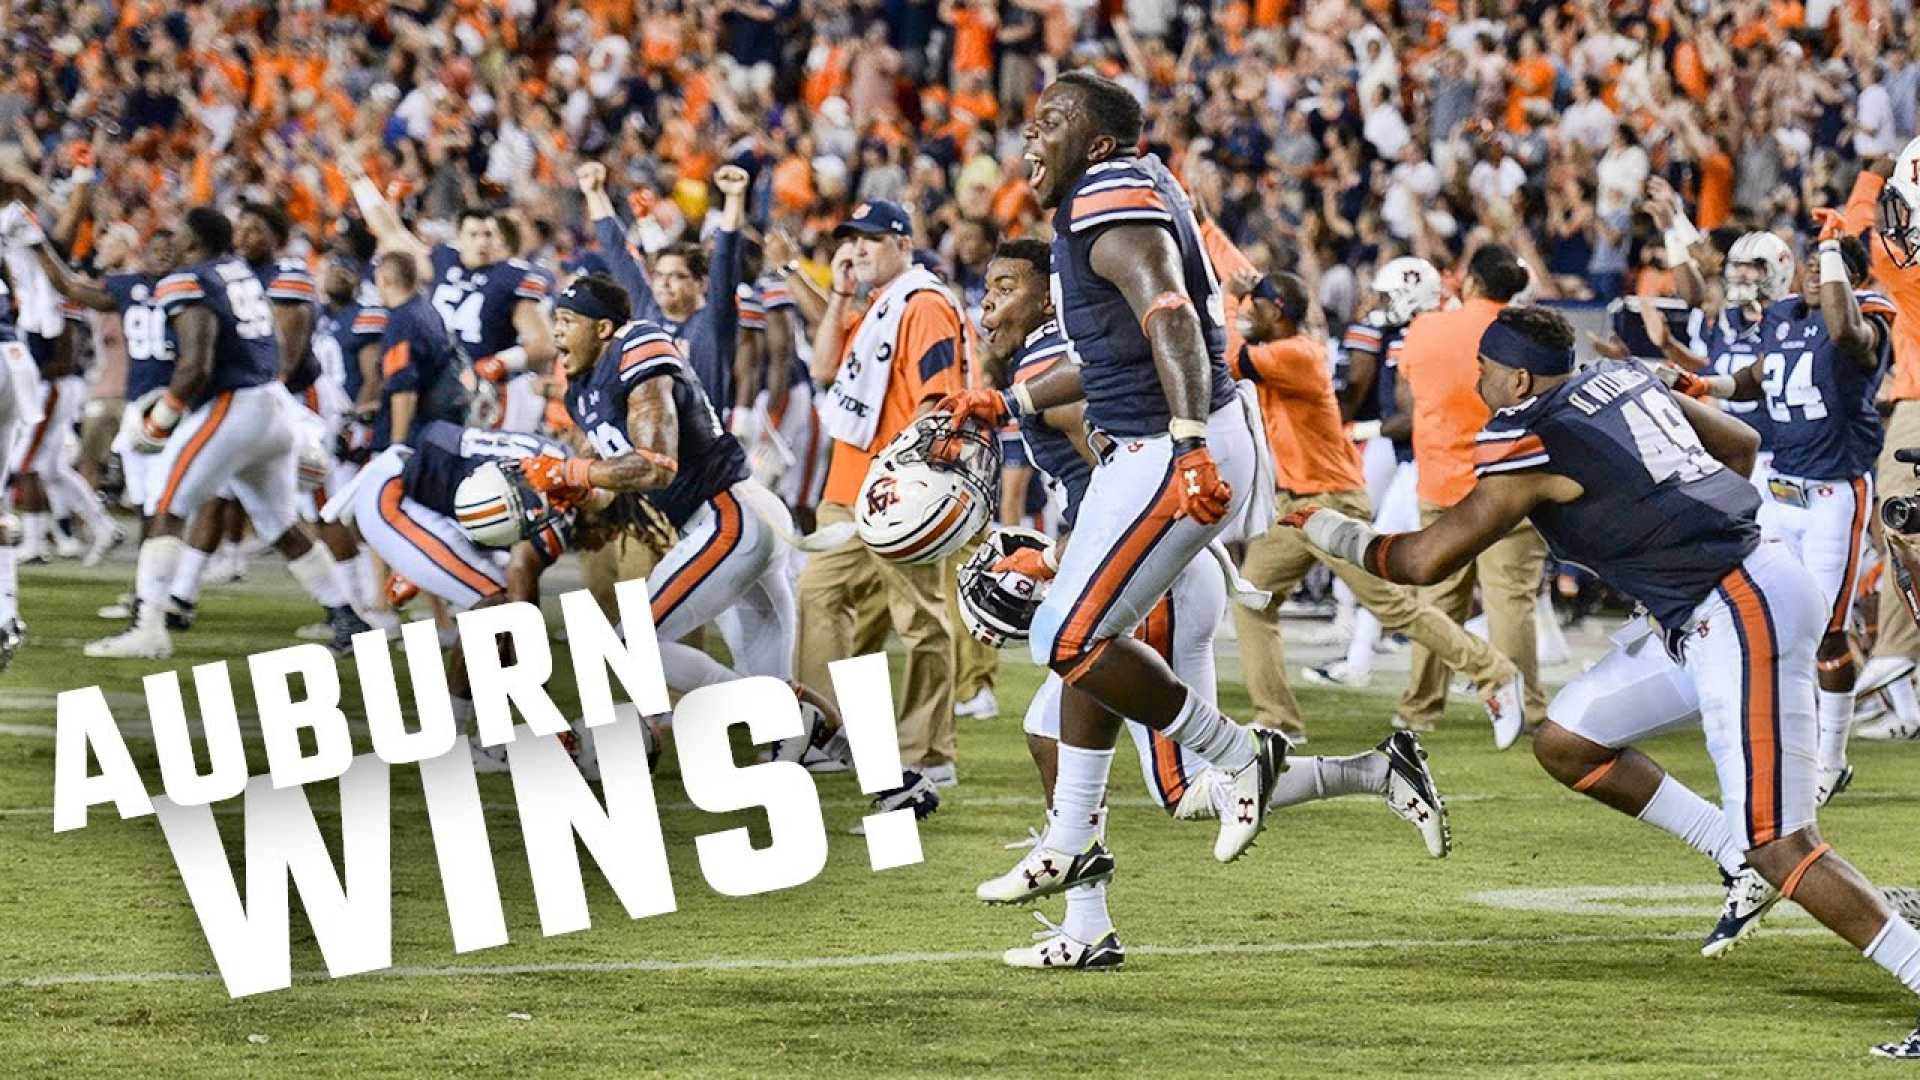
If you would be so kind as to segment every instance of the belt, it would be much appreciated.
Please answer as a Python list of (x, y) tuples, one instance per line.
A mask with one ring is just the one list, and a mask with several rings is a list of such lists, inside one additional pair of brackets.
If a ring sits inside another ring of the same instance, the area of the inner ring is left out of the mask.
[(1119, 441), (1104, 431), (1093, 426), (1089, 422), (1086, 426), (1086, 434), (1089, 449), (1103, 465), (1109, 463), (1119, 446)]
[(1776, 474), (1768, 477), (1767, 486), (1769, 495), (1776, 502), (1805, 510), (1810, 504), (1810, 483)]

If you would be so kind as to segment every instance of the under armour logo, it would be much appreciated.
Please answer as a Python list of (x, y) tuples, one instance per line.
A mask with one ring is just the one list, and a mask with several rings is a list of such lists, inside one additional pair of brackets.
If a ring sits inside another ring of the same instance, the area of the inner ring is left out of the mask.
[(1241, 796), (1238, 800), (1238, 823), (1250, 825), (1254, 823), (1253, 809), (1255, 800)]
[(1190, 495), (1198, 495), (1200, 491), (1197, 469), (1190, 468), (1183, 471), (1183, 477), (1187, 482), (1186, 493)]
[(1406, 812), (1414, 814), (1418, 821), (1425, 822), (1429, 817), (1429, 813), (1423, 808), (1418, 800), (1409, 798), (1403, 808)]

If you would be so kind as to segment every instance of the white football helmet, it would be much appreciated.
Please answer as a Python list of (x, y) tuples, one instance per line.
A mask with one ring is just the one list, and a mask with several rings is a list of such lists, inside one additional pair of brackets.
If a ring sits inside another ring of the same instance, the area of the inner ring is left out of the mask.
[(506, 549), (523, 539), (531, 538), (548, 524), (560, 524), (564, 516), (549, 507), (544, 496), (530, 485), (513, 462), (489, 461), (481, 465), (459, 483), (455, 490), (455, 520), (469, 539), (482, 547)]
[(1725, 295), (1728, 303), (1738, 305), (1756, 302), (1769, 303), (1789, 295), (1794, 287), (1795, 259), (1791, 248), (1778, 236), (1770, 232), (1758, 231), (1744, 234), (1729, 248), (1725, 268)]
[(885, 447), (872, 464), (855, 501), (856, 528), (861, 539), (875, 553), (889, 561), (912, 564), (934, 562), (955, 551), (996, 516), (1002, 458), (997, 437), (969, 425), (954, 426), (948, 413), (931, 413), (914, 422)]
[(1004, 526), (996, 529), (958, 570), (958, 604), (966, 630), (975, 640), (994, 648), (1028, 640), (1033, 616), (1044, 599), (1050, 582), (1015, 571), (992, 569), (997, 562), (1021, 548), (1052, 549), (1055, 541), (1031, 529)]
[(1881, 193), (1882, 224), (1880, 230), (1882, 244), (1896, 265), (1903, 268), (1920, 263), (1920, 137), (1908, 143), (1901, 153)]
[(1404, 255), (1387, 262), (1375, 274), (1373, 288), (1380, 295), (1387, 325), (1396, 326), (1408, 324), (1419, 313), (1438, 309), (1442, 302), (1442, 281), (1438, 270), (1426, 259)]

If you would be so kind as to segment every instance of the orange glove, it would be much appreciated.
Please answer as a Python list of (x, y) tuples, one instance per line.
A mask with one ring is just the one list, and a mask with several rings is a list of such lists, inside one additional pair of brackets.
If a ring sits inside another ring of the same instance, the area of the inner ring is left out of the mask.
[(1298, 529), (1304, 529), (1309, 518), (1322, 508), (1309, 504), (1294, 510), (1280, 519), (1278, 525)]
[(1190, 516), (1202, 524), (1213, 524), (1224, 518), (1232, 493), (1231, 487), (1220, 478), (1217, 466), (1205, 443), (1195, 443), (1182, 450), (1177, 441), (1173, 482), (1178, 485), (1179, 505), (1178, 516)]
[(999, 429), (1013, 414), (1006, 395), (999, 391), (987, 389), (966, 389), (946, 396), (936, 404), (935, 411), (952, 413), (952, 423), (957, 426), (964, 422), (973, 421), (990, 431)]
[(385, 596), (390, 607), (397, 609), (404, 606), (420, 592), (419, 586), (398, 573), (392, 573), (386, 583)]
[(1656, 376), (1674, 392), (1696, 399), (1703, 400), (1712, 396), (1706, 381), (1691, 373), (1671, 364), (1664, 364), (1655, 369)]
[(538, 454), (521, 461), (522, 474), (534, 489), (544, 494), (555, 509), (568, 509), (594, 489), (589, 477), (592, 461), (586, 458), (561, 458)]
[(494, 383), (504, 383), (509, 375), (504, 362), (490, 356), (475, 360), (472, 365), (475, 375), (479, 378)]
[(1837, 239), (1846, 234), (1846, 226), (1841, 212), (1830, 208), (1817, 208), (1811, 211), (1812, 218), (1819, 227), (1816, 243), (1823, 242), (1830, 239)]
[(1039, 580), (1050, 580), (1057, 574), (1057, 567), (1048, 565), (1045, 551), (1039, 548), (1021, 547), (994, 563), (991, 569), (995, 571), (1014, 571)]

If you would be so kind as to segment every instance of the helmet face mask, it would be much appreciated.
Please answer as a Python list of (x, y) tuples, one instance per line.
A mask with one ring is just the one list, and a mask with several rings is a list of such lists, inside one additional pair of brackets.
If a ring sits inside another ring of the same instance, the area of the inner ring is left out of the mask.
[(1012, 570), (993, 570), (995, 564), (1018, 549), (1031, 548), (1046, 551), (1055, 545), (1051, 539), (1036, 531), (1018, 527), (998, 527), (958, 570), (958, 601), (963, 623), (972, 638), (995, 649), (1028, 640), (1034, 615), (1045, 598), (1049, 582)]
[(997, 436), (966, 425), (954, 426), (948, 413), (933, 413), (919, 419), (898, 435), (876, 457), (854, 503), (856, 526), (863, 543), (888, 561), (907, 563), (933, 562), (955, 551), (996, 517), (1002, 459)]
[(1795, 287), (1795, 261), (1790, 246), (1772, 232), (1757, 231), (1742, 235), (1729, 249), (1724, 273), (1726, 302), (1736, 305), (1774, 302), (1791, 294)]
[(1920, 222), (1916, 222), (1914, 192), (1907, 189), (1916, 186), (1890, 181), (1882, 190), (1880, 201), (1883, 223), (1879, 231), (1882, 245), (1889, 257), (1897, 267), (1905, 269), (1920, 263)]

